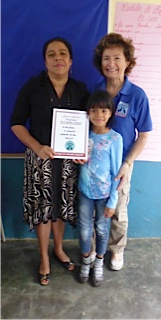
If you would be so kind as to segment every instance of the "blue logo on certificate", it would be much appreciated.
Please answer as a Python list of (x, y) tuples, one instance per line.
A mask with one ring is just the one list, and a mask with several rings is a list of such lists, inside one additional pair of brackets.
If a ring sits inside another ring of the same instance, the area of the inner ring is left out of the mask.
[(73, 142), (71, 141), (67, 141), (65, 145), (65, 148), (68, 150), (73, 150), (75, 146)]

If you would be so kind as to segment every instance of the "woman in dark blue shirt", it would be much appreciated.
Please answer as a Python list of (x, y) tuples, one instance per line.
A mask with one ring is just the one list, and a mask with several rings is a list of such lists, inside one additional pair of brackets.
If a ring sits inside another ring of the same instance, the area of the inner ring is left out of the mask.
[(133, 43), (131, 39), (125, 39), (122, 35), (115, 33), (110, 33), (103, 37), (95, 48), (94, 59), (94, 64), (99, 71), (103, 76), (103, 80), (95, 87), (98, 89), (106, 90), (114, 100), (115, 106), (115, 113), (109, 125), (116, 131), (122, 135), (123, 139), (123, 162), (116, 179), (121, 179), (118, 189), (119, 191), (119, 197), (115, 213), (111, 221), (111, 230), (109, 244), (112, 254), (110, 266), (112, 270), (120, 270), (123, 266), (124, 260), (123, 255), (127, 240), (127, 232), (128, 222), (127, 207), (129, 199), (130, 183), (134, 161), (142, 151), (147, 142), (149, 131), (152, 131), (152, 123), (150, 115), (150, 111), (148, 98), (142, 88), (129, 81), (128, 76), (130, 74), (136, 63), (136, 59), (134, 56), (135, 51)]

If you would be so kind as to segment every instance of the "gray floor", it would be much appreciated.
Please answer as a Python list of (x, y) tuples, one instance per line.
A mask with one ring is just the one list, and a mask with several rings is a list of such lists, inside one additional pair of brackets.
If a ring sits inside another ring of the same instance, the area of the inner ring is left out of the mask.
[(77, 264), (75, 272), (69, 272), (62, 268), (59, 264), (52, 256), (52, 241), (50, 242), (51, 270), (51, 277), (50, 284), (46, 287), (41, 286), (37, 281), (37, 272), (39, 264), (39, 253), (37, 240), (8, 240), (1, 244), (1, 256), (2, 260), (1, 275), (1, 319), (161, 319), (161, 239), (136, 239), (134, 240), (128, 240), (128, 244), (125, 253), (125, 263), (124, 268), (120, 271), (112, 271), (108, 268), (109, 252), (106, 253), (104, 268), (104, 281), (101, 287), (98, 288), (92, 287), (91, 282), (84, 284), (80, 284), (78, 278), (78, 273), (80, 262), (80, 254), (78, 240), (64, 242), (65, 249), (70, 256)]

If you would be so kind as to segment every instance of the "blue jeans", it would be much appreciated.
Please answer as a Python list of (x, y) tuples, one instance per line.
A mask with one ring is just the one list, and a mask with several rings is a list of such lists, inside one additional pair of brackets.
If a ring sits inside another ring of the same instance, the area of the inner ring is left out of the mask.
[(80, 192), (79, 193), (78, 221), (79, 237), (82, 254), (90, 253), (91, 249), (91, 242), (93, 231), (93, 222), (94, 210), (95, 212), (94, 223), (94, 227), (96, 234), (96, 251), (97, 255), (104, 255), (107, 249), (107, 245), (109, 237), (110, 221), (110, 219), (104, 217), (104, 210), (107, 202), (107, 198), (103, 199), (94, 200), (88, 198)]

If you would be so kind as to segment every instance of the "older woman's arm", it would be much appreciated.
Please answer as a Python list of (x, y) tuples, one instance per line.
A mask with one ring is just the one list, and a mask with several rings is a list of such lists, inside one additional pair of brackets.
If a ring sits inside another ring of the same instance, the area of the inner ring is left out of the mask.
[(147, 142), (148, 138), (149, 132), (142, 132), (138, 133), (138, 136), (135, 142), (134, 142), (133, 146), (123, 163), (118, 173), (118, 174), (115, 178), (115, 180), (119, 180), (120, 178), (120, 182), (117, 189), (119, 192), (123, 187), (124, 183), (126, 179), (127, 174), (129, 167), (138, 156), (144, 148)]

